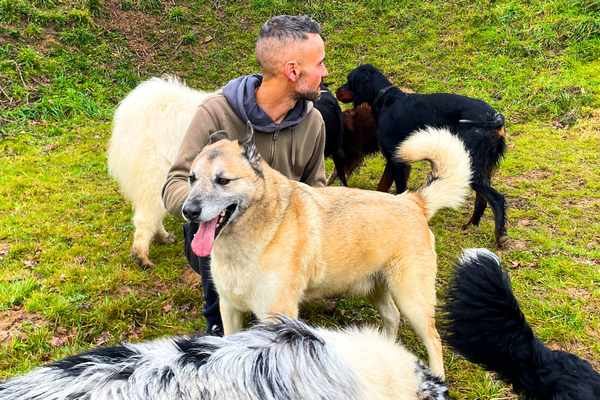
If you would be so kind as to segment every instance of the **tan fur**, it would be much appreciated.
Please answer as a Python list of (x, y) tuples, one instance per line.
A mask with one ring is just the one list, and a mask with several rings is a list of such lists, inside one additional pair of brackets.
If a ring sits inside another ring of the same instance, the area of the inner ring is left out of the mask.
[[(436, 262), (434, 237), (428, 226), (428, 203), (439, 207), (444, 200), (436, 198), (435, 190), (448, 194), (447, 183), (452, 177), (439, 177), (423, 191), (407, 192), (397, 196), (385, 193), (338, 187), (315, 188), (289, 180), (260, 160), (261, 174), (253, 169), (237, 141), (220, 140), (204, 149), (194, 161), (191, 170), (198, 180), (191, 188), (186, 203), (194, 201), (204, 209), (217, 201), (224, 208), (229, 205), (224, 199), (231, 197), (245, 209), (230, 220), (213, 243), (211, 271), (220, 299), (225, 335), (231, 335), (243, 328), (243, 313), (252, 311), (262, 320), (269, 318), (269, 313), (279, 313), (297, 317), (299, 303), (342, 293), (366, 296), (381, 315), (384, 333), (392, 337), (396, 336), (399, 320), (397, 305), (421, 338), (429, 354), (432, 371), (443, 377), (442, 349), (434, 323)], [(466, 193), (470, 179), (468, 154), (460, 142), (448, 132), (451, 141), (456, 140), (463, 153), (450, 153), (463, 159), (463, 163), (450, 163), (456, 169), (448, 173), (463, 177), (462, 186), (452, 183), (458, 191)], [(215, 175), (233, 179), (225, 187), (215, 184)], [(447, 171), (448, 160), (440, 160), (434, 171)], [(456, 195), (445, 206), (457, 206)], [(214, 150), (221, 152), (214, 158)], [(431, 138), (419, 137), (423, 141)]]

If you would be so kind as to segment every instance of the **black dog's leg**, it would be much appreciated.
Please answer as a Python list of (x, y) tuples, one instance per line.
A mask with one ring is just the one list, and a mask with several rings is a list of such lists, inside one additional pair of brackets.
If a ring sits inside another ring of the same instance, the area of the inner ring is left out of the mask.
[[(396, 184), (397, 194), (403, 193), (407, 188), (407, 183), (410, 175), (411, 169), (411, 165), (401, 162), (391, 161), (392, 175), (393, 179)], [(388, 166), (390, 163), (388, 161)]]
[(347, 183), (345, 175), (344, 165), (344, 161), (341, 149), (338, 149), (332, 153), (332, 157), (338, 176), (341, 185), (347, 187)]
[(463, 230), (467, 228), (472, 224), (474, 226), (478, 226), (481, 218), (487, 206), (487, 202), (480, 193), (476, 193), (475, 203), (474, 208), (473, 214), (469, 221), (463, 226)]
[(484, 199), (490, 206), (494, 215), (495, 223), (495, 233), (496, 241), (499, 247), (505, 246), (508, 242), (508, 238), (505, 225), (506, 219), (506, 208), (504, 196), (498, 192), (488, 184), (480, 181), (472, 182), (471, 187), (479, 194), (481, 194)]

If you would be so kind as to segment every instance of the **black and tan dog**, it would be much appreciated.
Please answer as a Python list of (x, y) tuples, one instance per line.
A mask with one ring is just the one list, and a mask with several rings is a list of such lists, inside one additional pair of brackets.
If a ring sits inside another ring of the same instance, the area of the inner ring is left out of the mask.
[(190, 190), (182, 209), (185, 219), (201, 225), (190, 247), (199, 256), (212, 255), (211, 267), (212, 275), (219, 296), (225, 336), (242, 330), (245, 312), (252, 312), (262, 320), (268, 319), (273, 312), (297, 318), (299, 305), (303, 301), (344, 293), (367, 296), (378, 311), (383, 322), (383, 332), (389, 337), (396, 337), (399, 320), (398, 306), (419, 335), (429, 354), (432, 372), (443, 377), (442, 350), (434, 320), (436, 298), (435, 281), (437, 267), (434, 238), (427, 221), (442, 207), (455, 207), (463, 203), (471, 177), (469, 156), (461, 141), (446, 130), (430, 129), (417, 133), (402, 144), (397, 156), (407, 163), (427, 159), (432, 162), (432, 179), (414, 193), (408, 192), (395, 196), (385, 193), (338, 187), (313, 188), (290, 180), (268, 166), (257, 153), (251, 124), (246, 137), (239, 141), (226, 140), (228, 133), (221, 131), (211, 134), (208, 144), (194, 160), (189, 176)]
[[(340, 87), (336, 92), (337, 99), (346, 103), (352, 102), (356, 106), (366, 103), (371, 106), (371, 110), (378, 128), (377, 135), (379, 145), (387, 161), (385, 176), (391, 173), (399, 194), (405, 190), (410, 172), (410, 165), (393, 159), (394, 153), (397, 146), (413, 132), (428, 126), (448, 129), (463, 141), (471, 156), (473, 176), (471, 187), (476, 193), (475, 205), (472, 217), (464, 226), (478, 225), (487, 205), (491, 206), (495, 219), (495, 231), (496, 241), (499, 246), (507, 245), (505, 198), (491, 186), (491, 179), (506, 151), (504, 123), (504, 117), (484, 101), (463, 96), (445, 93), (423, 94), (406, 93), (397, 88), (376, 68), (367, 64), (357, 68), (348, 75), (347, 83)], [(380, 184), (379, 190), (389, 190)]]

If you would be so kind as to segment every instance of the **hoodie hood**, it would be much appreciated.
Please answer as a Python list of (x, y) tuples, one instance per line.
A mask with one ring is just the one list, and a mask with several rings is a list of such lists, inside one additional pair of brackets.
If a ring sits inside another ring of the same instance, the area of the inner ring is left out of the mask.
[(278, 124), (274, 122), (270, 116), (256, 103), (255, 96), (256, 89), (262, 84), (262, 74), (254, 74), (231, 80), (222, 90), (226, 98), (240, 119), (245, 122), (250, 121), (256, 131), (271, 133), (288, 128), (293, 129), (305, 118), (308, 112), (312, 107), (311, 101), (303, 100), (299, 100), (296, 104), (287, 114), (282, 122)]

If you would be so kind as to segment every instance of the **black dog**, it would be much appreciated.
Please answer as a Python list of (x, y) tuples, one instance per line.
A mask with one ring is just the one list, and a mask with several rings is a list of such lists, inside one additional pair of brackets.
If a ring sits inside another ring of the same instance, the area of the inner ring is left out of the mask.
[(469, 361), (483, 366), (486, 370), (497, 372), (503, 380), (513, 385), (515, 391), (530, 399), (561, 400), (585, 400), (600, 399), (600, 374), (594, 370), (590, 363), (570, 353), (550, 350), (537, 338), (521, 312), (518, 301), (512, 294), (509, 275), (502, 270), (498, 258), (492, 253), (484, 249), (468, 250), (463, 256), (455, 277), (451, 281), (445, 304), (441, 310), (447, 315), (441, 319), (443, 327), (442, 339)]
[[(366, 105), (359, 107), (351, 108), (343, 111), (343, 133), (342, 150), (344, 165), (344, 172), (347, 179), (362, 162), (367, 155), (375, 154), (379, 152), (379, 147), (376, 134), (377, 130), (371, 111), (370, 106)], [(338, 176), (336, 169), (331, 174), (327, 181), (328, 186), (332, 184)]]
[(492, 176), (506, 151), (504, 117), (484, 101), (454, 94), (437, 93), (433, 94), (418, 94), (406, 93), (393, 86), (383, 74), (371, 65), (363, 65), (352, 71), (348, 76), (348, 81), (335, 92), (338, 100), (346, 103), (353, 102), (354, 107), (366, 102), (371, 106), (371, 110), (378, 128), (377, 137), (381, 150), (387, 161), (385, 174), (391, 173), (399, 194), (405, 192), (411, 166), (394, 160), (393, 155), (399, 143), (406, 139), (413, 131), (429, 126), (441, 128), (446, 127), (462, 139), (470, 153), (473, 172), (472, 188), (476, 193), (475, 205), (473, 215), (463, 228), (471, 224), (478, 225), (488, 203), (495, 216), (495, 231), (496, 241), (499, 246), (505, 245), (508, 241), (505, 224), (506, 214), (504, 197), (490, 186)]
[(327, 87), (332, 83), (326, 83), (322, 81), (320, 87), (321, 93), (321, 97), (318, 101), (314, 103), (314, 106), (321, 114), (325, 123), (326, 135), (326, 143), (324, 153), (325, 157), (331, 155), (334, 162), (335, 168), (340, 178), (341, 185), (348, 186), (344, 174), (344, 163), (342, 151), (343, 129), (343, 120), (342, 111), (336, 99)]

